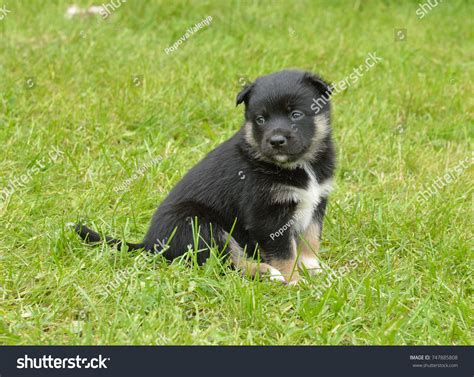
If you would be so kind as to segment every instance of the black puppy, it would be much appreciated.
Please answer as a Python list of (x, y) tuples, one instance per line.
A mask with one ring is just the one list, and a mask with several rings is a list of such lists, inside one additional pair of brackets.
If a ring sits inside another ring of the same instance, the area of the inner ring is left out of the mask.
[[(156, 210), (145, 238), (141, 244), (127, 244), (130, 249), (143, 249), (161, 252), (169, 261), (184, 254), (190, 245), (194, 243), (192, 221), (197, 218), (199, 229), (198, 262), (203, 263), (209, 256), (209, 246), (215, 246), (229, 253), (234, 266), (252, 276), (269, 272), (271, 279), (295, 283), (299, 278), (298, 267), (317, 272), (320, 267), (315, 255), (319, 248), (322, 224), (335, 165), (335, 154), (331, 136), (329, 95), (332, 89), (320, 78), (308, 72), (286, 70), (258, 78), (237, 95), (237, 105), (245, 102), (245, 122), (241, 129), (231, 138), (212, 151), (185, 175)], [(101, 241), (99, 234), (82, 225), (76, 225), (76, 229), (83, 239), (93, 242)], [(107, 242), (121, 246), (121, 241), (106, 237)], [(257, 249), (262, 263), (251, 260)], [(314, 106), (315, 102), (320, 106), (315, 115)]]

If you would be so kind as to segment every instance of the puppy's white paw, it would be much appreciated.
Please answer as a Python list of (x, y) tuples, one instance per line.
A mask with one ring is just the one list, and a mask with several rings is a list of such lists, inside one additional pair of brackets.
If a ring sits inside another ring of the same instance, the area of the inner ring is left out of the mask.
[(284, 277), (281, 272), (277, 269), (273, 267), (270, 266), (269, 269), (270, 276), (270, 280), (275, 281), (277, 281), (286, 284), (286, 281)]
[(317, 258), (313, 256), (301, 256), (299, 262), (300, 267), (304, 267), (307, 270), (310, 275), (315, 275), (320, 273), (323, 271)]
[(312, 268), (307, 268), (309, 275), (313, 276), (319, 274), (323, 272), (323, 269), (319, 265)]

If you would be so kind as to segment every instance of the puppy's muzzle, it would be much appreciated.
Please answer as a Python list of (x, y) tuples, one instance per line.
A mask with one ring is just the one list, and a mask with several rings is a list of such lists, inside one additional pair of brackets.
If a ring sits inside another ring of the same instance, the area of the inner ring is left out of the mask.
[(292, 140), (293, 136), (290, 130), (280, 128), (276, 128), (267, 136), (266, 141), (267, 147), (270, 153), (286, 153), (290, 147)]
[(287, 146), (288, 142), (288, 140), (286, 136), (282, 135), (272, 135), (269, 140), (269, 145), (270, 143), (271, 147), (278, 150), (283, 148)]

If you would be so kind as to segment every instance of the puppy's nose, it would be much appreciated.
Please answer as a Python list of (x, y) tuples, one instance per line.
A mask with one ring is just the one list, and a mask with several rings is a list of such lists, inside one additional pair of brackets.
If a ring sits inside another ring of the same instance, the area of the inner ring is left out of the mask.
[(271, 137), (269, 141), (273, 148), (279, 148), (285, 146), (287, 143), (287, 139), (285, 136), (281, 135), (275, 135)]

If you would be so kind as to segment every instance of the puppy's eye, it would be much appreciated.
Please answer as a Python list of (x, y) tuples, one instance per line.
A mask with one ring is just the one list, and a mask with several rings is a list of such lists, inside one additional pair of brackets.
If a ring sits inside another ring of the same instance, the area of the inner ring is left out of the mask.
[(295, 121), (298, 120), (302, 119), (304, 116), (304, 114), (302, 112), (298, 111), (293, 111), (290, 116), (291, 120)]
[(265, 118), (262, 116), (258, 116), (255, 121), (257, 121), (255, 122), (259, 125), (263, 125), (265, 122)]

